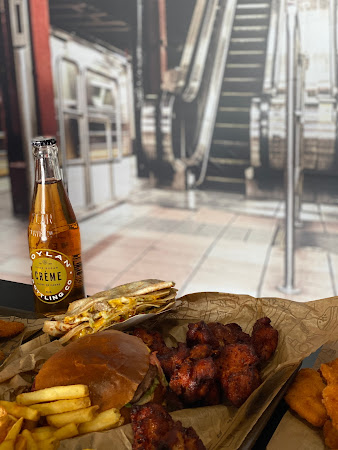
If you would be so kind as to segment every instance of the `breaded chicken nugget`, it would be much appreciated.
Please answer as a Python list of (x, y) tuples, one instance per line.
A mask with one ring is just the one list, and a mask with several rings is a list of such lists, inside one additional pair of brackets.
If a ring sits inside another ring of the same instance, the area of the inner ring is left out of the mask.
[(331, 421), (332, 420), (327, 420), (324, 425), (323, 430), (324, 437), (325, 443), (326, 446), (332, 449), (338, 449), (338, 431), (333, 425)]
[(6, 338), (13, 337), (17, 335), (22, 332), (25, 327), (24, 323), (12, 321), (5, 321), (0, 319), (0, 338)]
[(320, 371), (327, 384), (338, 383), (338, 358), (326, 364), (321, 364), (320, 369)]
[(327, 386), (326, 386), (322, 393), (323, 399), (323, 403), (327, 411), (328, 416), (331, 418), (333, 426), (338, 429), (338, 384), (331, 384)]
[(301, 369), (296, 376), (285, 397), (285, 400), (292, 410), (298, 413), (303, 418), (316, 427), (322, 427), (327, 419), (327, 413), (322, 401), (322, 393), (325, 387), (325, 385), (319, 373), (313, 369), (308, 368), (304, 369)]

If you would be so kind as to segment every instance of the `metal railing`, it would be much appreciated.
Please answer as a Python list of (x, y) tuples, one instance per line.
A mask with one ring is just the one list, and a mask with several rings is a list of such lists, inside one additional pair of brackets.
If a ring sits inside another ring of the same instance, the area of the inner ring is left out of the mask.
[(286, 95), (286, 129), (287, 137), (286, 141), (287, 147), (286, 163), (285, 206), (285, 241), (284, 264), (284, 280), (283, 285), (278, 288), (286, 294), (294, 294), (300, 292), (295, 286), (295, 228), (296, 220), (299, 216), (301, 201), (303, 174), (301, 156), (301, 123), (302, 87), (303, 59), (300, 52), (300, 34), (298, 18), (297, 4), (297, 0), (288, 0), (286, 7), (286, 31), (287, 47), (286, 56), (287, 60), (286, 71), (286, 82), (287, 86)]

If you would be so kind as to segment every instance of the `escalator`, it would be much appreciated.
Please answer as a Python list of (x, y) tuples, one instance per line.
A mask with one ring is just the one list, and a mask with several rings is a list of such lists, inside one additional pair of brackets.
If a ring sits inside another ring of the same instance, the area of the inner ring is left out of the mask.
[(238, 0), (231, 35), (230, 42), (216, 118), (215, 128), (213, 133), (205, 179), (201, 187), (216, 190), (222, 190), (245, 193), (245, 171), (250, 165), (250, 109), (252, 98), (261, 93), (264, 77), (265, 61), (270, 18), (271, 0), (258, 3), (254, 0)]
[(141, 113), (141, 129), (143, 150), (148, 159), (150, 170), (159, 186), (170, 186), (175, 189), (196, 188), (241, 192), (245, 193), (246, 179), (246, 169), (251, 166), (250, 143), (250, 116), (252, 99), (262, 94), (268, 42), (271, 37), (271, 13), (280, 0), (262, 0), (258, 3), (254, 0), (197, 0), (179, 66), (167, 71), (161, 94), (145, 102)]

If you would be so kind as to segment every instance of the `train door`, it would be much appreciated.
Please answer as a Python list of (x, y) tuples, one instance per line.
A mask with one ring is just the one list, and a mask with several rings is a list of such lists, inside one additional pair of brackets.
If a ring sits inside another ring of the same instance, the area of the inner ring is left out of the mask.
[(83, 211), (104, 206), (122, 197), (126, 197), (132, 188), (136, 177), (136, 157), (133, 153), (134, 121), (133, 105), (131, 101), (132, 93), (131, 67), (127, 64), (105, 59), (95, 48), (76, 46), (76, 42), (71, 41), (66, 49), (53, 41), (55, 85), (58, 119), (59, 137), (63, 170), (63, 177), (67, 186), (72, 204), (77, 211)]

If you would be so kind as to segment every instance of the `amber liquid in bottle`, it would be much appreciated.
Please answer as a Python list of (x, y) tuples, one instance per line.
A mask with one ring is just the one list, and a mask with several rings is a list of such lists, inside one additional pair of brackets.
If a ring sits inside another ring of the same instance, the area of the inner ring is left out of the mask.
[(35, 305), (35, 311), (49, 315), (66, 311), (70, 302), (85, 297), (82, 270), (80, 231), (75, 215), (61, 179), (57, 156), (57, 149), (54, 144), (51, 148), (41, 147), (33, 150), (36, 161), (36, 178), (28, 230), (28, 237), (30, 254), (32, 265), (32, 282), (34, 291)]

